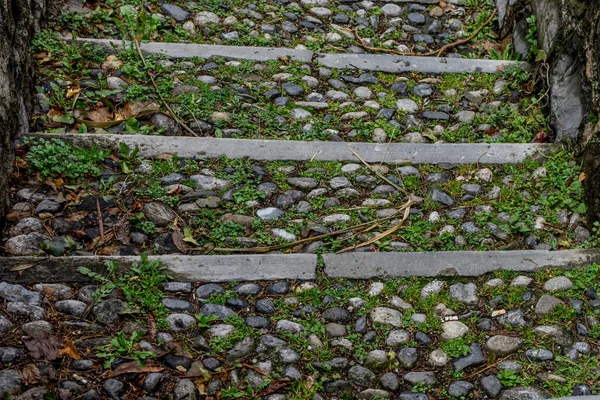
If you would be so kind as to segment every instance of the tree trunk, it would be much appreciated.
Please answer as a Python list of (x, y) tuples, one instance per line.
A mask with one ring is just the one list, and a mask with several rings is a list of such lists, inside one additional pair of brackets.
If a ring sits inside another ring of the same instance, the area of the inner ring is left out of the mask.
[(35, 92), (34, 83), (34, 68), (30, 50), (30, 43), (34, 33), (38, 30), (46, 9), (46, 0), (0, 0), (0, 218), (5, 215), (8, 205), (9, 180), (14, 159), (14, 138), (28, 132), (29, 117)]

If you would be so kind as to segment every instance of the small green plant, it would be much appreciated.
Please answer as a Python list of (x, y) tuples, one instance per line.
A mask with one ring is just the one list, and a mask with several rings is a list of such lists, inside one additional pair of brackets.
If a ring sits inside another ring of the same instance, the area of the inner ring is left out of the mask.
[(208, 315), (198, 314), (194, 316), (197, 319), (198, 323), (198, 327), (203, 328), (209, 328), (211, 323), (217, 319), (219, 318), (214, 315)]
[(144, 219), (144, 214), (140, 212), (136, 214), (133, 220), (133, 226), (142, 233), (148, 235), (152, 235), (158, 233), (159, 231), (155, 224), (152, 222)]
[(512, 48), (510, 44), (506, 46), (502, 52), (499, 52), (492, 48), (489, 49), (491, 59), (496, 60), (513, 60), (515, 57)]
[(140, 164), (139, 155), (139, 149), (137, 145), (134, 149), (130, 149), (128, 145), (122, 142), (121, 142), (119, 146), (119, 157), (120, 159), (119, 164), (123, 173), (128, 174), (132, 173), (134, 167)]
[(103, 285), (95, 291), (96, 302), (107, 296), (114, 290), (118, 288), (122, 291), (130, 307), (136, 310), (144, 310), (152, 312), (157, 317), (162, 317), (166, 315), (167, 311), (161, 301), (164, 296), (162, 289), (162, 285), (171, 279), (166, 273), (166, 267), (160, 265), (158, 260), (149, 261), (147, 253), (142, 253), (140, 262), (133, 263), (129, 269), (124, 271), (120, 270), (113, 260), (106, 262), (107, 271), (105, 275), (93, 271), (85, 267), (81, 267), (77, 270), (82, 274), (88, 276)]
[(63, 141), (56, 139), (35, 139), (33, 140), (25, 140), (25, 143), (31, 145), (25, 159), (35, 170), (39, 171), (42, 178), (61, 176), (70, 179), (76, 180), (84, 178), (89, 175), (94, 176), (99, 176), (101, 172), (99, 165), (110, 154), (110, 150), (102, 149), (98, 147), (91, 147), (84, 149)]
[(600, 324), (595, 324), (588, 328), (588, 334), (591, 338), (596, 339), (600, 339)]
[(469, 347), (463, 338), (456, 338), (458, 339), (449, 340), (445, 342), (441, 343), (440, 347), (449, 357), (454, 358), (465, 356), (471, 352)]
[(520, 376), (513, 370), (508, 369), (504, 369), (499, 372), (497, 376), (503, 386), (508, 387), (512, 387), (517, 386), (520, 384), (521, 380)]
[(136, 362), (138, 365), (143, 366), (146, 359), (156, 355), (154, 352), (141, 350), (139, 347), (139, 343), (143, 335), (142, 331), (132, 332), (130, 337), (126, 338), (124, 332), (119, 332), (116, 337), (112, 338), (108, 345), (97, 347), (98, 353), (95, 355), (99, 358), (104, 359), (104, 368), (108, 368), (119, 358), (129, 358)]

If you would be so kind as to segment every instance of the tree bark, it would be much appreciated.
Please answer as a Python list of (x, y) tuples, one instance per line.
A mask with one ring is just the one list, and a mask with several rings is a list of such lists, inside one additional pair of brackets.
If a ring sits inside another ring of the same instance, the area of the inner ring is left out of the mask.
[(35, 32), (39, 30), (40, 24), (46, 10), (46, 0), (0, 0), (0, 220), (5, 214), (9, 204), (9, 182), (14, 159), (14, 139), (18, 136), (28, 133), (29, 115), (31, 110), (35, 93), (34, 80), (34, 67), (30, 50), (30, 43)]

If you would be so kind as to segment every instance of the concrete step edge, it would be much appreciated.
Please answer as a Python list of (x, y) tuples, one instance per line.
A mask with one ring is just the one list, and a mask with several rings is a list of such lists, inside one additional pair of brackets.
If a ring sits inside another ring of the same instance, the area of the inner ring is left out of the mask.
[[(312, 254), (248, 254), (246, 255), (167, 255), (149, 256), (149, 260), (159, 260), (167, 269), (166, 273), (172, 277), (174, 281), (187, 282), (221, 282), (287, 280), (316, 280), (317, 256)], [(78, 272), (78, 268), (86, 267), (98, 273), (104, 273), (106, 269), (106, 261), (114, 260), (120, 268), (126, 268), (134, 262), (139, 262), (140, 256), (75, 256), (73, 257), (0, 257), (0, 281), (19, 283), (89, 282), (90, 278)]]
[[(157, 42), (140, 43), (141, 50), (146, 53), (163, 55), (173, 58), (190, 58), (197, 57), (207, 59), (214, 57), (223, 57), (233, 60), (249, 60), (261, 62), (286, 58), (291, 60), (309, 63), (314, 62), (329, 68), (338, 69), (354, 69), (392, 73), (409, 72), (416, 72), (436, 74), (445, 73), (500, 73), (510, 67), (514, 67), (525, 70), (531, 70), (530, 63), (505, 60), (473, 59), (417, 56), (401, 56), (380, 54), (315, 53), (309, 50), (285, 48), (214, 45)], [(115, 48), (119, 49), (132, 47), (134, 42), (123, 40), (77, 38), (75, 43), (88, 43), (110, 49)]]
[(81, 146), (94, 145), (106, 148), (118, 148), (119, 143), (125, 143), (131, 148), (139, 147), (141, 156), (154, 157), (164, 153), (175, 154), (183, 158), (195, 158), (199, 159), (216, 158), (223, 156), (238, 159), (246, 157), (256, 160), (273, 161), (285, 160), (292, 161), (304, 161), (315, 160), (324, 161), (357, 162), (358, 160), (350, 149), (354, 150), (368, 163), (407, 164), (517, 164), (529, 159), (549, 154), (560, 149), (561, 145), (551, 144), (418, 144), (396, 143), (385, 144), (371, 143), (355, 143), (242, 139), (215, 138), (209, 137), (176, 137), (137, 135), (68, 134), (34, 133), (28, 135), (29, 138), (55, 138)]
[(587, 266), (595, 262), (600, 262), (600, 249), (582, 249), (578, 250), (543, 251), (539, 250), (493, 251), (469, 251), (425, 252), (421, 253), (413, 252), (387, 252), (328, 254), (323, 254), (324, 270), (325, 274), (330, 278), (367, 279), (376, 278), (394, 278), (412, 276), (432, 277), (441, 276), (478, 276), (498, 270), (510, 270), (526, 272), (532, 272), (546, 268), (561, 269), (567, 269)]

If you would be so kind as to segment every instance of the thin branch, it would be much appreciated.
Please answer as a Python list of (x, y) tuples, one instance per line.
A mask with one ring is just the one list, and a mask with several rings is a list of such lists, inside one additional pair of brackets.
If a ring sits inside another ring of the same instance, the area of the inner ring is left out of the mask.
[(405, 223), (409, 216), (410, 212), (410, 204), (412, 204), (412, 201), (409, 201), (409, 205), (405, 209), (403, 218), (395, 225), (391, 228), (385, 231), (362, 243), (353, 246), (347, 247), (343, 249), (336, 252), (338, 254), (353, 250), (357, 248), (364, 247), (369, 245), (393, 233), (401, 227)]
[(402, 52), (396, 50), (370, 46), (365, 43), (358, 33), (358, 28), (353, 29), (341, 28), (345, 30), (353, 33), (360, 44), (365, 50), (375, 51), (404, 56), (430, 56), (435, 55), (439, 57), (446, 51), (452, 48), (466, 43), (470, 41), (478, 35), (484, 27), (491, 23), (498, 10), (495, 8), (490, 16), (483, 24), (479, 26), (473, 34), (466, 38), (444, 45), (439, 49), (424, 53)]

